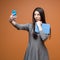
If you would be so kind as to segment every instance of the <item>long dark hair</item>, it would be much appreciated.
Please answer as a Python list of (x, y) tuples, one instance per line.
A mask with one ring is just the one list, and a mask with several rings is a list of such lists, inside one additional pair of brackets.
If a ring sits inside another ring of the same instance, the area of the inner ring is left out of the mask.
[(33, 36), (36, 40), (37, 38), (38, 37), (36, 32), (35, 31), (35, 25), (36, 19), (35, 21), (34, 15), (35, 11), (38, 11), (41, 17), (41, 19), (42, 23), (46, 23), (45, 16), (43, 8), (38, 7), (34, 9), (32, 17), (33, 23)]

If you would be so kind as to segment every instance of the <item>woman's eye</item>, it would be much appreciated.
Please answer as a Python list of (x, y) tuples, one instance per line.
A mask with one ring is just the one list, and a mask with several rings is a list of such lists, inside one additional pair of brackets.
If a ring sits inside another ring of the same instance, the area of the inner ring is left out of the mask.
[(39, 15), (41, 14), (36, 14)]
[(39, 14), (33, 14), (36, 15), (41, 15)]

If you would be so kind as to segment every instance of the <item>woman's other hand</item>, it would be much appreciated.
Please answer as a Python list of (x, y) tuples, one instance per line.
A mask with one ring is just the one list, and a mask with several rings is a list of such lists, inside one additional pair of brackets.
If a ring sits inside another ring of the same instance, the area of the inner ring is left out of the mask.
[(39, 31), (42, 31), (42, 21), (37, 21), (36, 24), (38, 25), (39, 29)]

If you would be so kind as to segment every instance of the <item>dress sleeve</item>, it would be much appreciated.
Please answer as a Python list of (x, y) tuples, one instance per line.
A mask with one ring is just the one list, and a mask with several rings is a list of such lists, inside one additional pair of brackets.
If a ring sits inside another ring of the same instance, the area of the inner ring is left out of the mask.
[(44, 30), (40, 31), (40, 36), (42, 40), (46, 40), (48, 38), (49, 34), (46, 34), (42, 31)]
[(20, 24), (16, 23), (15, 27), (19, 30), (25, 30), (29, 31), (29, 24)]

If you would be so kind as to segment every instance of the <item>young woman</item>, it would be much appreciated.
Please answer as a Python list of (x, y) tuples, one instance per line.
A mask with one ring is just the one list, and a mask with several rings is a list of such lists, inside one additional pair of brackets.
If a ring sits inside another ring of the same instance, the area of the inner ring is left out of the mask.
[[(44, 42), (49, 36), (51, 34), (45, 34), (43, 31), (42, 27), (42, 23), (46, 23), (45, 18), (44, 10), (42, 8), (38, 7), (34, 9), (32, 17), (32, 22), (34, 23), (22, 24), (18, 24), (16, 21), (16, 16), (11, 15), (9, 20), (12, 25), (19, 30), (25, 30), (29, 32), (29, 39), (28, 46), (25, 53), (24, 60), (49, 60), (48, 52), (46, 46), (45, 48)], [(35, 31), (35, 27), (36, 23), (39, 29), (39, 33), (38, 33)]]

